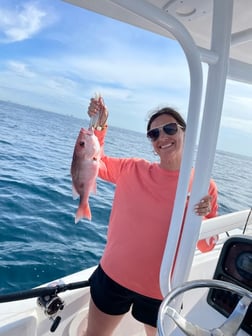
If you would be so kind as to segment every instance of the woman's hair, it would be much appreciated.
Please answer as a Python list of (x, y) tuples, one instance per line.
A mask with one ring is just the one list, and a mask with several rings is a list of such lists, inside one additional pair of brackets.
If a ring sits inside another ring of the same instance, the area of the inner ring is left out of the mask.
[(175, 110), (173, 108), (167, 107), (163, 107), (165, 108), (160, 109), (156, 112), (152, 114), (148, 122), (147, 127), (147, 131), (151, 130), (150, 129), (151, 123), (158, 117), (165, 114), (170, 116), (174, 118), (180, 126), (182, 126), (184, 131), (186, 128), (186, 123), (182, 116)]

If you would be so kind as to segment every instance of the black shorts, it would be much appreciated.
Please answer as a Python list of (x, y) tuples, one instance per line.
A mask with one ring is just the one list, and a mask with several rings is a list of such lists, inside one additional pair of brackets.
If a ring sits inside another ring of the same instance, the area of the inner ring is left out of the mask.
[(124, 314), (129, 311), (132, 305), (132, 314), (135, 319), (143, 323), (156, 327), (157, 325), (158, 310), (162, 301), (160, 300), (144, 296), (128, 289), (120, 285), (107, 276), (103, 270), (100, 265), (99, 265), (89, 279), (90, 283), (90, 288), (91, 296), (96, 306), (103, 312), (110, 315), (119, 315)]

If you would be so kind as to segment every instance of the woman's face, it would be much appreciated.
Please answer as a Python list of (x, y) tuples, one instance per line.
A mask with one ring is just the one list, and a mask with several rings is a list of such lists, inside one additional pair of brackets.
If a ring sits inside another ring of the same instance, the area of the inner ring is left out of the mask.
[(180, 167), (182, 156), (184, 141), (184, 132), (182, 128), (178, 126), (177, 131), (174, 135), (170, 135), (165, 133), (162, 127), (160, 129), (159, 127), (170, 123), (174, 123), (179, 124), (172, 116), (165, 114), (158, 116), (150, 125), (150, 130), (155, 128), (159, 128), (159, 136), (156, 141), (151, 141), (155, 152), (159, 155), (160, 159), (160, 166), (165, 169), (174, 170), (178, 170)]

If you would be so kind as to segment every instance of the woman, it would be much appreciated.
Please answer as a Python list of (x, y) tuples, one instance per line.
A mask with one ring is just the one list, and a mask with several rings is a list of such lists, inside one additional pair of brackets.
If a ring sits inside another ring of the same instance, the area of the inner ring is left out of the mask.
[[(99, 172), (99, 177), (116, 185), (115, 194), (108, 230), (107, 243), (100, 264), (91, 277), (90, 282), (91, 299), (90, 304), (87, 329), (83, 336), (107, 336), (111, 335), (125, 313), (131, 308), (133, 317), (144, 324), (147, 336), (155, 336), (158, 310), (162, 300), (162, 296), (159, 286), (159, 272), (171, 218), (182, 157), (186, 124), (178, 112), (170, 108), (163, 108), (150, 117), (147, 127), (147, 136), (151, 141), (154, 150), (160, 159), (160, 163), (151, 163), (143, 159), (131, 158), (130, 159), (109, 157), (103, 154), (101, 159), (105, 167), (101, 168)], [(106, 123), (108, 111), (101, 98), (91, 100), (88, 112), (89, 116), (93, 117), (100, 111), (98, 126), (95, 131), (103, 151), (104, 140), (107, 128)], [(195, 207), (196, 213), (200, 216), (213, 217), (217, 215), (217, 188), (212, 179), (209, 188), (209, 195), (205, 196)]]

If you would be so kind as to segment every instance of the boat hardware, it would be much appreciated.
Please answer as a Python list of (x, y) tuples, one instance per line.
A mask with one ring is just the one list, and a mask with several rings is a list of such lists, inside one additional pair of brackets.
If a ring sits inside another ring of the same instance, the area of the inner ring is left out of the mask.
[(53, 332), (56, 330), (61, 320), (61, 316), (56, 316), (58, 312), (64, 308), (64, 302), (57, 294), (53, 294), (51, 295), (47, 295), (38, 297), (37, 301), (38, 305), (42, 308), (44, 312), (49, 318), (49, 319), (53, 321), (50, 331)]
[[(202, 336), (220, 335), (233, 336), (237, 335), (238, 331), (248, 309), (248, 308), (252, 301), (252, 292), (246, 289), (231, 283), (219, 280), (193, 280), (185, 283), (175, 288), (166, 296), (161, 305), (158, 316), (158, 330), (160, 336), (165, 336), (164, 319), (165, 315), (168, 315), (186, 335), (191, 336), (197, 335)], [(209, 330), (202, 328), (197, 325), (190, 322), (180, 315), (176, 309), (172, 307), (172, 303), (177, 296), (184, 293), (189, 290), (197, 288), (204, 288), (204, 287), (218, 289), (233, 292), (241, 296), (241, 298), (230, 316), (220, 327)]]
[(57, 328), (61, 320), (61, 316), (56, 316), (58, 312), (64, 308), (64, 302), (57, 294), (64, 291), (78, 289), (90, 286), (89, 285), (89, 280), (72, 283), (66, 284), (61, 280), (58, 281), (54, 282), (45, 287), (41, 287), (29, 290), (12, 293), (8, 294), (0, 295), (0, 303), (7, 302), (15, 301), (33, 298), (37, 297), (37, 301), (38, 305), (42, 308), (44, 312), (49, 318), (53, 322), (50, 329), (51, 332), (54, 332)]

